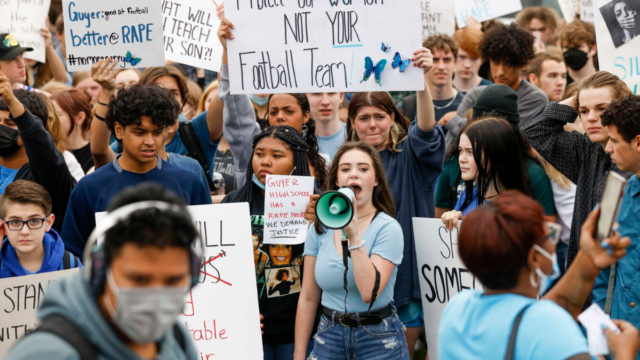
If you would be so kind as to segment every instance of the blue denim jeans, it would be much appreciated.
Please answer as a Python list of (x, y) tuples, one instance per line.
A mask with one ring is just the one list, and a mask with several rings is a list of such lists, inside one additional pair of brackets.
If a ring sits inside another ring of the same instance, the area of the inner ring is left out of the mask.
[(312, 360), (334, 360), (343, 359), (347, 360), (354, 359), (381, 360), (409, 359), (409, 354), (404, 332), (404, 328), (395, 310), (392, 316), (385, 318), (379, 325), (366, 325), (358, 327), (343, 327), (338, 321), (338, 316), (334, 313), (331, 319), (322, 315), (318, 328), (312, 353), (307, 359)]
[[(294, 343), (280, 344), (267, 344), (263, 343), (263, 348), (264, 360), (289, 360), (293, 359), (294, 349)], [(314, 342), (315, 341), (311, 340), (307, 348), (307, 356), (309, 356), (314, 346)]]

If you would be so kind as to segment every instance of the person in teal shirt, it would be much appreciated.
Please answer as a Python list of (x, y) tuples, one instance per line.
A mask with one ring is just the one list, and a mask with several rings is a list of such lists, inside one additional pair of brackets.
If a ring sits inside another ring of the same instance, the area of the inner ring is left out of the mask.
[[(403, 326), (393, 305), (394, 288), (398, 265), (402, 262), (404, 241), (401, 225), (394, 219), (395, 205), (385, 177), (381, 158), (373, 146), (364, 142), (348, 142), (339, 149), (329, 172), (328, 184), (335, 184), (331, 190), (346, 186), (351, 187), (355, 191), (353, 218), (343, 231), (327, 229), (317, 218), (309, 230), (305, 243), (305, 277), (299, 302), (296, 321), (296, 337), (294, 359), (305, 360), (306, 347), (314, 326), (314, 314), (321, 303), (323, 315), (318, 326), (313, 350), (309, 358), (326, 359), (348, 358), (379, 359), (405, 359), (409, 357)], [(348, 246), (340, 240), (348, 238)], [(372, 321), (375, 316), (379, 322)]]
[[(485, 290), (466, 290), (454, 296), (446, 306), (439, 321), (437, 354), (440, 360), (461, 359), (481, 359), (582, 360), (591, 359), (586, 337), (574, 319), (579, 314), (600, 269), (606, 268), (624, 256), (630, 241), (616, 233), (603, 241), (609, 246), (601, 246), (593, 236), (597, 225), (599, 210), (592, 212), (582, 230), (581, 249), (576, 259), (559, 282), (549, 290), (552, 282), (560, 273), (555, 252), (561, 231), (545, 224), (542, 207), (520, 192), (508, 191), (470, 213), (461, 224), (458, 239), (459, 256), (465, 266), (484, 286)], [(640, 345), (637, 329), (625, 321), (615, 321), (622, 334), (607, 331), (610, 350), (616, 359), (629, 359), (635, 357)], [(506, 357), (508, 349), (512, 349), (512, 356)], [(510, 341), (511, 333), (516, 333), (514, 341)], [(445, 222), (446, 227), (451, 227), (452, 222)], [(545, 294), (539, 302), (535, 300)]]
[[(593, 300), (607, 312), (606, 304), (610, 303), (610, 314), (613, 319), (624, 319), (636, 326), (640, 326), (640, 314), (635, 308), (640, 302), (640, 287), (638, 287), (638, 263), (640, 259), (640, 249), (637, 244), (640, 237), (640, 164), (640, 153), (638, 149), (640, 142), (640, 123), (636, 117), (640, 110), (640, 95), (630, 95), (621, 99), (612, 101), (604, 112), (600, 115), (602, 123), (608, 130), (609, 140), (605, 150), (621, 171), (629, 171), (635, 174), (628, 180), (617, 221), (621, 235), (632, 239), (632, 243), (627, 249), (627, 256), (615, 264), (615, 277), (610, 279), (611, 269), (605, 269), (598, 276), (593, 291)], [(612, 292), (608, 291), (610, 280), (614, 280)]]

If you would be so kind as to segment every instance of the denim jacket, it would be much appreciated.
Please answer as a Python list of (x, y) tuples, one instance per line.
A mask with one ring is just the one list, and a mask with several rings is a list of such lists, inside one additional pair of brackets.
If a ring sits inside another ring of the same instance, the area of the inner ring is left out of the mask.
[[(615, 284), (612, 302), (611, 319), (622, 319), (630, 322), (636, 327), (640, 326), (640, 249), (637, 245), (640, 241), (640, 179), (635, 175), (628, 180), (618, 220), (620, 227), (620, 233), (622, 237), (629, 237), (632, 243), (627, 249), (627, 255), (618, 262), (615, 277)], [(603, 310), (606, 301), (610, 272), (610, 268), (601, 271), (596, 280), (593, 292), (593, 299)]]

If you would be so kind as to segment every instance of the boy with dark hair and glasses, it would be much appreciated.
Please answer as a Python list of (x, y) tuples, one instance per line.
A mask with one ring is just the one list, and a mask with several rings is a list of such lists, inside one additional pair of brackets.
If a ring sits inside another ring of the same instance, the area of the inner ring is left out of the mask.
[(74, 268), (83, 268), (80, 260), (67, 251), (59, 234), (52, 227), (56, 217), (52, 212), (52, 201), (47, 191), (39, 184), (25, 180), (17, 180), (7, 186), (5, 191), (0, 197), (0, 236), (3, 240), (0, 250), (0, 278), (6, 278), (43, 273)]

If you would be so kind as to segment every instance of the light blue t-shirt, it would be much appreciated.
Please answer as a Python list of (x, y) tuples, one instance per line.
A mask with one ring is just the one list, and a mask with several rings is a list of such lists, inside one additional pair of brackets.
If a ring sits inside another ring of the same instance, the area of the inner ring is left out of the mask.
[(577, 354), (588, 353), (587, 340), (578, 325), (568, 312), (549, 299), (540, 301), (515, 294), (483, 295), (483, 291), (473, 290), (466, 290), (453, 297), (442, 313), (438, 334), (438, 356), (439, 360), (460, 359), (504, 359), (513, 323), (517, 315), (527, 304), (532, 304), (525, 312), (518, 330), (515, 347), (515, 360), (529, 359), (534, 360), (564, 360)]
[[(321, 302), (323, 306), (334, 310), (345, 311), (344, 306), (345, 291), (343, 287), (344, 266), (342, 257), (338, 255), (334, 241), (334, 230), (327, 230), (322, 236), (316, 233), (314, 226), (311, 226), (306, 236), (304, 255), (316, 256), (315, 274), (316, 282), (323, 291)], [(375, 218), (361, 237), (365, 242), (365, 247), (369, 256), (376, 254), (396, 265), (387, 284), (374, 303), (372, 310), (378, 309), (387, 305), (393, 301), (394, 289), (398, 266), (402, 260), (404, 243), (402, 229), (397, 221), (384, 213), (379, 213)], [(353, 273), (351, 257), (349, 257), (347, 310), (349, 312), (367, 312), (369, 304), (364, 303), (357, 287)]]
[(18, 171), (18, 169), (12, 169), (1, 166), (0, 167), (0, 194), (4, 193), (7, 186), (13, 182)]
[[(211, 141), (210, 135), (207, 123), (207, 110), (191, 121), (194, 130), (200, 142), (200, 144), (207, 160), (212, 177), (213, 173), (216, 151), (217, 153), (218, 142), (215, 143)], [(178, 130), (171, 141), (165, 145), (166, 152), (182, 155), (187, 155), (188, 151), (181, 138), (181, 134)], [(117, 141), (111, 142), (111, 147), (114, 153), (118, 154), (118, 146)], [(182, 114), (179, 121), (186, 121)]]
[(340, 148), (345, 141), (347, 136), (346, 129), (346, 125), (340, 120), (340, 130), (335, 134), (327, 137), (317, 136), (317, 140), (319, 149), (319, 153), (323, 154), (327, 154), (332, 162), (338, 149)]

